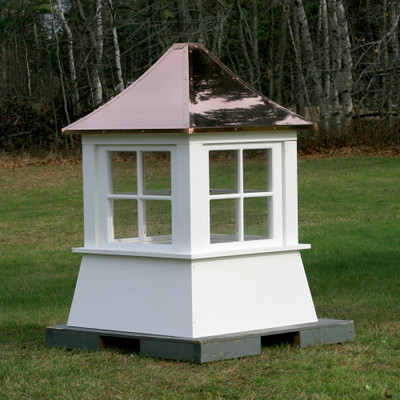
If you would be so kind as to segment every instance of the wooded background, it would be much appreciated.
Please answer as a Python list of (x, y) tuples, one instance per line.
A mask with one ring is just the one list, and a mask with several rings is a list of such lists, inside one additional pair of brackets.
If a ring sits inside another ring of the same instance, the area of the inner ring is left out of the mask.
[(89, 112), (110, 99), (145, 72), (174, 42), (200, 42), (240, 77), (268, 97), (288, 108), (317, 122), (319, 126), (318, 132), (301, 135), (300, 147), (311, 150), (323, 147), (366, 146), (384, 147), (400, 144), (399, 110), (400, 82), (399, 28), (400, 0), (153, 0), (0, 0), (0, 152), (72, 149), (79, 142), (72, 137), (62, 137), (61, 128)]

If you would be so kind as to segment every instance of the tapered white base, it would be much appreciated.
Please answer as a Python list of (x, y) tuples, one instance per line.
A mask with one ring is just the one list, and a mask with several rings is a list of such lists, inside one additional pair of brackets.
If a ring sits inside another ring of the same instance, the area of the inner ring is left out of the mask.
[(318, 322), (299, 251), (279, 252), (192, 260), (110, 255), (100, 255), (84, 254), (68, 321), (68, 326), (190, 338), (195, 338)]

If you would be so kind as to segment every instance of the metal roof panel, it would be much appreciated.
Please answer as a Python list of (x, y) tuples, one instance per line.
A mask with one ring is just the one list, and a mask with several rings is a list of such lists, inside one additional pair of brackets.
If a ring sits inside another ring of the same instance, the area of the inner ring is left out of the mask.
[(312, 129), (316, 127), (314, 123), (273, 102), (252, 88), (244, 82), (218, 60), (202, 44), (179, 43), (174, 45), (144, 74), (125, 90), (105, 104), (86, 116), (64, 128), (63, 132), (68, 134), (97, 133), (135, 133), (158, 132), (177, 132), (184, 133), (259, 130), (259, 131), (281, 129)]

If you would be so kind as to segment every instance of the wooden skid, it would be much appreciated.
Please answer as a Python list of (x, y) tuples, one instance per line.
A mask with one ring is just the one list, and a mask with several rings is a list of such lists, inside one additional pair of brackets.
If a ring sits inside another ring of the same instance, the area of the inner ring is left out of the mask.
[(129, 348), (143, 355), (160, 358), (195, 362), (202, 363), (260, 354), (262, 345), (273, 343), (290, 342), (293, 346), (306, 347), (318, 344), (334, 344), (354, 340), (354, 326), (352, 321), (344, 320), (319, 319), (318, 322), (271, 329), (246, 332), (236, 334), (213, 336), (193, 339), (133, 333), (72, 327), (65, 325), (50, 326), (46, 328), (47, 343), (51, 347), (59, 347), (69, 349), (83, 349), (91, 351), (97, 351), (109, 347)]

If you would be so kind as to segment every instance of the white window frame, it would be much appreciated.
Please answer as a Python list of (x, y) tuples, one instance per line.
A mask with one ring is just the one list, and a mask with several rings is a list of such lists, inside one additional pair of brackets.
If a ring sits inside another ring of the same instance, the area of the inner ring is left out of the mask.
[[(175, 185), (173, 173), (176, 156), (176, 146), (164, 145), (127, 145), (125, 146), (98, 146), (98, 164), (99, 170), (97, 186), (97, 190), (99, 202), (98, 215), (98, 242), (101, 247), (120, 249), (139, 249), (150, 245), (154, 248), (160, 246), (165, 249), (165, 246), (170, 246), (174, 244), (174, 228), (173, 230), (174, 208), (173, 203), (174, 201)], [(143, 152), (170, 152), (171, 193), (169, 195), (147, 194), (144, 193), (144, 185)], [(113, 193), (112, 152), (136, 152), (137, 193)], [(138, 237), (126, 239), (114, 240), (113, 201), (118, 199), (125, 200), (132, 200), (137, 202), (138, 214)], [(160, 241), (161, 237), (157, 235), (157, 240), (150, 236), (146, 236), (146, 215), (145, 200), (155, 200), (170, 201), (171, 207), (171, 234), (163, 238), (164, 242)]]
[[(207, 153), (207, 168), (209, 168), (209, 155), (211, 151), (227, 151), (231, 150), (238, 151), (238, 157), (236, 157), (236, 181), (237, 189), (236, 193), (220, 194), (210, 194), (210, 190), (208, 190), (208, 240), (210, 248), (215, 249), (235, 248), (240, 247), (247, 248), (267, 246), (282, 246), (283, 242), (282, 199), (282, 148), (281, 143), (259, 143), (221, 144), (213, 144), (205, 145)], [(210, 214), (210, 202), (217, 199), (233, 199), (238, 200), (238, 205), (236, 209), (237, 239), (232, 241), (220, 242), (212, 242), (211, 237)], [(243, 181), (243, 150), (268, 150), (268, 178), (269, 186), (267, 191), (259, 192), (244, 192)], [(244, 229), (244, 199), (256, 197), (269, 198), (268, 215), (269, 237), (264, 239), (245, 240)], [(210, 181), (208, 181), (208, 189), (210, 189)]]

